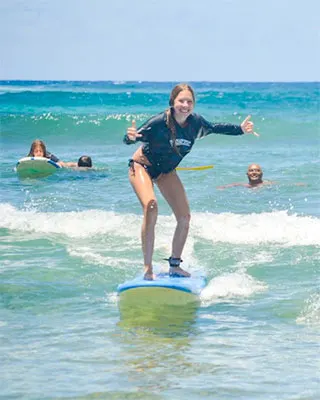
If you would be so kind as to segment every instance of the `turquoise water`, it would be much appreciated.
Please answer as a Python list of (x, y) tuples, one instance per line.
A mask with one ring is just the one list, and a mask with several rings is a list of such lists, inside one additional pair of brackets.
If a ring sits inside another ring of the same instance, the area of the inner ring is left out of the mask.
[[(200, 309), (192, 320), (167, 324), (164, 315), (153, 325), (133, 325), (120, 320), (116, 292), (117, 285), (136, 276), (142, 269), (140, 241), (141, 209), (127, 179), (127, 161), (136, 147), (122, 144), (122, 136), (133, 117), (139, 122), (166, 108), (173, 83), (131, 82), (0, 82), (1, 122), (1, 175), (0, 232), (1, 236), (0, 329), (0, 346), (1, 398), (6, 399), (252, 399), (316, 399), (320, 398), (319, 363), (320, 295), (319, 289), (320, 229), (319, 185), (319, 144), (320, 140), (319, 83), (193, 83), (197, 96), (196, 110), (210, 120), (240, 123), (249, 112), (261, 137), (231, 137), (212, 135), (198, 142), (181, 166), (215, 165), (210, 171), (179, 171), (187, 192), (192, 212), (191, 229), (183, 256), (184, 266), (192, 272), (200, 270), (207, 274), (208, 284), (202, 293)], [(63, 170), (45, 179), (20, 181), (14, 171), (15, 162), (27, 154), (31, 143), (36, 137), (44, 140), (49, 150), (65, 161), (74, 161), (84, 153), (92, 156), (96, 170), (85, 172)], [(160, 213), (157, 226), (154, 262), (165, 267), (164, 258), (170, 256), (170, 244), (175, 224), (173, 216), (164, 200), (158, 196)], [(274, 185), (253, 190), (241, 186), (218, 191), (217, 186), (235, 182), (246, 182), (246, 167), (253, 162), (262, 164), (265, 179), (276, 181)]]

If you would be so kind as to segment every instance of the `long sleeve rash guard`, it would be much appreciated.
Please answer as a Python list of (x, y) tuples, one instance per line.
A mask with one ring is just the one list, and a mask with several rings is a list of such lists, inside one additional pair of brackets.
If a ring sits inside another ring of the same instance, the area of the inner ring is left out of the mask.
[[(167, 117), (165, 112), (156, 115), (151, 118), (139, 128), (137, 132), (142, 135), (135, 140), (143, 142), (142, 152), (156, 170), (160, 173), (168, 173), (175, 169), (181, 161), (190, 151), (194, 144), (195, 140), (213, 133), (217, 134), (234, 135), (242, 135), (243, 132), (240, 126), (227, 123), (218, 123), (214, 124), (209, 122), (199, 115), (193, 113), (187, 118), (186, 123), (182, 128), (173, 118), (176, 132), (176, 137), (175, 141), (176, 149), (173, 147), (172, 136), (171, 132), (166, 122)], [(129, 144), (133, 143), (126, 134), (124, 138), (124, 143)]]

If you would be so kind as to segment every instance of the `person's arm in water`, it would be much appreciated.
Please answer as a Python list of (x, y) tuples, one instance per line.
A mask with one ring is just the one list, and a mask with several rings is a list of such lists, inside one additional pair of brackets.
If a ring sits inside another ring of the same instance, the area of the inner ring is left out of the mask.
[(237, 186), (247, 187), (250, 186), (249, 184), (245, 183), (233, 183), (225, 185), (221, 186), (219, 186), (216, 188), (220, 190), (224, 189)]
[(64, 162), (60, 161), (58, 164), (63, 167), (67, 168), (71, 168), (76, 167), (78, 166), (77, 162)]
[(77, 167), (78, 166), (77, 162), (65, 162), (61, 160), (57, 159), (59, 158), (54, 155), (54, 154), (47, 152), (46, 157), (53, 161), (62, 167), (67, 168)]
[(275, 181), (268, 181), (264, 180), (263, 182), (255, 184), (253, 183), (233, 183), (221, 186), (218, 186), (217, 189), (220, 190), (232, 187), (240, 186), (250, 188), (251, 188), (270, 185), (277, 184), (279, 183)]

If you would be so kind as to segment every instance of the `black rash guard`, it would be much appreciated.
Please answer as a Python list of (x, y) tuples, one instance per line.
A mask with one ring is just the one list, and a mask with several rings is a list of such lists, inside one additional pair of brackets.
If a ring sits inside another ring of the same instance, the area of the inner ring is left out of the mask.
[[(136, 131), (142, 135), (135, 140), (143, 142), (142, 152), (152, 165), (152, 179), (158, 176), (162, 173), (168, 173), (174, 170), (185, 156), (189, 153), (196, 139), (206, 136), (210, 133), (232, 135), (242, 135), (243, 132), (240, 126), (227, 123), (222, 123), (212, 124), (199, 115), (193, 113), (187, 119), (184, 127), (180, 126), (173, 117), (176, 131), (176, 138), (175, 142), (177, 150), (172, 146), (171, 132), (166, 123), (167, 118), (166, 111), (152, 117)], [(129, 144), (135, 143), (135, 141), (131, 141), (126, 134), (124, 138), (124, 143)]]
[(49, 152), (47, 152), (45, 157), (55, 162), (56, 163), (60, 160), (53, 154)]

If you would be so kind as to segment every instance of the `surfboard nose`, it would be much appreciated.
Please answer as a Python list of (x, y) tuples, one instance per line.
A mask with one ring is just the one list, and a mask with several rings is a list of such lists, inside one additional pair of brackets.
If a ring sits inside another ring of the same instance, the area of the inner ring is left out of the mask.
[(184, 325), (192, 322), (196, 315), (197, 310), (200, 305), (200, 294), (206, 283), (205, 277), (194, 274), (189, 278), (173, 278), (166, 274), (156, 274), (156, 278), (152, 281), (144, 280), (142, 276), (122, 284), (118, 286), (118, 293), (119, 299), (118, 303), (121, 319), (134, 325), (160, 325), (175, 326), (180, 324)]

